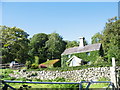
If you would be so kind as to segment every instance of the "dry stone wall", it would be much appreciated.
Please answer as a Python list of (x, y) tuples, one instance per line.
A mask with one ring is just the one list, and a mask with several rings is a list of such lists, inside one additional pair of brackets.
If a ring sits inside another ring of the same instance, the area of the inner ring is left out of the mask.
[(80, 82), (82, 80), (88, 81), (91, 80), (95, 81), (103, 77), (110, 79), (110, 74), (111, 70), (110, 72), (110, 67), (101, 67), (95, 68), (93, 67), (91, 68), (79, 70), (67, 71), (28, 71), (24, 70), (14, 71), (14, 74), (10, 74), (11, 77), (19, 78), (23, 78), (23, 77), (27, 79), (35, 79), (46, 80), (50, 80), (63, 77), (64, 78), (68, 80), (73, 81)]

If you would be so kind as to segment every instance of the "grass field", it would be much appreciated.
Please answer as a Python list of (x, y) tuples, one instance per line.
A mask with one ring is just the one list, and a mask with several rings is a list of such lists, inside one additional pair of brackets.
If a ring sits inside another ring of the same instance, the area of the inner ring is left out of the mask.
[[(76, 84), (77, 87), (72, 87), (71, 85), (67, 84), (68, 85), (63, 84), (59, 85), (60, 84), (32, 84), (20, 83), (21, 84), (17, 83), (6, 83), (9, 84), (11, 86), (15, 88), (19, 88), (24, 85), (32, 86), (30, 87), (33, 88), (78, 88), (78, 84), (77, 86)], [(108, 84), (94, 84), (89, 87), (91, 88), (103, 88), (108, 87)], [(87, 85), (88, 84), (83, 84), (83, 88), (85, 88)]]

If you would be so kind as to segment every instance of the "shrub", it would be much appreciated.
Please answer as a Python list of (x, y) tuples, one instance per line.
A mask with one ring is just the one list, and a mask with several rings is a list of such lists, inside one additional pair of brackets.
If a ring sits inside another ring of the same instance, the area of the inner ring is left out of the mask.
[(39, 57), (38, 56), (34, 56), (35, 60), (35, 64), (39, 64)]
[(27, 70), (28, 69), (29, 69), (31, 65), (31, 61), (26, 61)]
[(31, 65), (31, 68), (34, 69), (38, 69), (38, 64), (35, 64), (35, 63)]
[(12, 80), (14, 78), (9, 77), (9, 74), (13, 73), (13, 70), (11, 69), (1, 69), (1, 71), (0, 78), (5, 80), (9, 79), (7, 80)]

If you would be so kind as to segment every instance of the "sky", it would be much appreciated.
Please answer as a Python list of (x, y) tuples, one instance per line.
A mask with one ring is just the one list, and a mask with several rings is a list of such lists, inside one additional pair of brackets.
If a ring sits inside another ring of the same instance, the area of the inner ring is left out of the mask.
[(91, 43), (91, 38), (95, 33), (103, 31), (106, 23), (108, 19), (118, 15), (118, 3), (116, 2), (2, 2), (2, 25), (5, 25), (9, 27), (13, 27), (15, 26), (22, 29), (30, 35), (29, 37), (31, 37), (35, 34), (40, 33), (44, 33), (49, 34), (55, 32), (60, 34), (63, 38), (65, 40), (73, 41), (74, 40), (78, 41), (80, 39), (78, 38), (84, 36), (88, 43)]

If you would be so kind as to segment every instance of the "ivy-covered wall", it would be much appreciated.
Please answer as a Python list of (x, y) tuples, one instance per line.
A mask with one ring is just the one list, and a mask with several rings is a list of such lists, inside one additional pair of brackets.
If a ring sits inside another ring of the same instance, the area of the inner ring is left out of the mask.
[(67, 62), (66, 64), (67, 60), (68, 60), (73, 56), (75, 55), (76, 56), (79, 58), (83, 59), (85, 61), (89, 61), (94, 62), (100, 55), (101, 57), (101, 51), (97, 50), (97, 51), (86, 52), (82, 53), (77, 53), (66, 55), (62, 55), (61, 58), (61, 66), (63, 67), (67, 66)]

